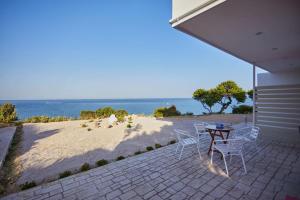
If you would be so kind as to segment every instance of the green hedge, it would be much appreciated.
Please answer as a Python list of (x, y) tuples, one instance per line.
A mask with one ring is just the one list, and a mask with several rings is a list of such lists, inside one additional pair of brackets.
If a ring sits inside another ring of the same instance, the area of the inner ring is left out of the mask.
[(253, 112), (253, 108), (252, 106), (244, 105), (239, 105), (241, 106), (237, 106), (233, 107), (232, 112), (234, 114), (248, 114)]
[(28, 123), (43, 123), (54, 122), (58, 122), (65, 121), (74, 120), (74, 118), (70, 118), (62, 116), (53, 117), (43, 116), (35, 116), (28, 118), (24, 120), (23, 121), (23, 122)]
[(154, 112), (154, 116), (157, 117), (165, 117), (176, 116), (180, 116), (181, 114), (178, 110), (177, 112), (176, 106), (172, 105), (171, 107), (165, 107), (157, 108)]
[(91, 119), (95, 119), (96, 117), (96, 113), (93, 111), (84, 110), (80, 112), (80, 119), (85, 120)]
[(13, 105), (9, 103), (4, 103), (6, 104), (0, 105), (0, 122), (7, 123), (17, 120), (17, 116), (16, 112), (15, 105)]

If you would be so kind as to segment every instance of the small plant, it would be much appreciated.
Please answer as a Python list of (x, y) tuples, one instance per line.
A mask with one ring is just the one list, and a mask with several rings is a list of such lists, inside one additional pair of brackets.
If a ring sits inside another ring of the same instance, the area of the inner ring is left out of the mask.
[(93, 129), (89, 128), (86, 130), (90, 131)]
[(154, 113), (154, 117), (159, 118), (164, 117), (179, 116), (182, 114), (175, 108), (177, 107), (173, 105), (169, 107), (163, 107), (155, 109)]
[(24, 190), (29, 189), (36, 186), (36, 183), (33, 181), (29, 182), (25, 182), (25, 183), (20, 185), (21, 190)]
[(71, 171), (65, 171), (59, 174), (59, 176), (60, 179), (63, 178), (67, 177), (73, 174), (72, 173)]
[(82, 128), (86, 128), (88, 126), (86, 124), (82, 124), (81, 126)]
[(109, 163), (108, 162), (107, 160), (101, 159), (103, 160), (98, 160), (96, 163), (97, 166), (103, 166)]
[(155, 144), (155, 148), (157, 149), (162, 147), (162, 145), (160, 144)]
[(117, 161), (125, 159), (125, 157), (123, 156), (118, 156), (120, 157), (117, 157), (116, 161), (117, 159)]
[(167, 144), (175, 144), (176, 142), (176, 140), (172, 140)]
[(132, 128), (132, 126), (129, 122), (126, 127), (128, 128)]
[(134, 153), (134, 155), (138, 155), (142, 153), (141, 151), (138, 151)]
[(149, 146), (147, 147), (146, 148), (147, 151), (152, 151), (153, 149), (153, 147), (151, 146)]
[(83, 172), (84, 171), (88, 171), (90, 169), (90, 165), (88, 163), (84, 163), (80, 168), (80, 171)]

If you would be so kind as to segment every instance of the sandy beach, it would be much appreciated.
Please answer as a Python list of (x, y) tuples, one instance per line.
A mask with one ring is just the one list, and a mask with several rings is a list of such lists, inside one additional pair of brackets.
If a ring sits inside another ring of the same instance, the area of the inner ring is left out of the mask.
[[(213, 116), (183, 117), (157, 119), (153, 117), (133, 116), (133, 128), (126, 128), (127, 122), (121, 123), (109, 129), (107, 119), (102, 120), (101, 127), (95, 127), (95, 121), (81, 120), (60, 122), (44, 123), (38, 123), (34, 124), (30, 123), (24, 124), (23, 130), (24, 132), (22, 144), (22, 148), (17, 160), (21, 165), (21, 175), (18, 180), (18, 184), (33, 180), (37, 182), (45, 181), (57, 178), (58, 174), (66, 170), (74, 170), (79, 169), (82, 164), (86, 162), (94, 165), (96, 161), (102, 159), (113, 160), (122, 155), (123, 156), (133, 155), (137, 151), (144, 151), (147, 146), (153, 146), (157, 143), (165, 145), (171, 140), (176, 139), (172, 129), (178, 128), (194, 132), (193, 123), (201, 121), (205, 121), (209, 122), (218, 121), (234, 123), (244, 122), (246, 115), (211, 115)], [(81, 127), (83, 123), (88, 127)], [(252, 117), (248, 115), (248, 121)], [(92, 130), (88, 131), (89, 127)]]

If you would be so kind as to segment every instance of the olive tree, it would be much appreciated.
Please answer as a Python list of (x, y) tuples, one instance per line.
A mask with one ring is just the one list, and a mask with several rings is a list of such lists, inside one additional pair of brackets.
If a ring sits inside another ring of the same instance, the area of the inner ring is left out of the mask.
[(223, 113), (232, 103), (233, 99), (234, 99), (238, 102), (236, 103), (241, 103), (245, 102), (246, 98), (246, 92), (233, 81), (227, 81), (220, 83), (215, 89), (216, 91), (218, 100), (217, 103), (221, 105), (221, 107), (218, 113)]
[(212, 108), (218, 101), (218, 96), (215, 90), (213, 89), (209, 90), (201, 89), (197, 89), (193, 94), (193, 99), (194, 99), (200, 102), (204, 108), (205, 109), (207, 110), (210, 115), (213, 111), (212, 112)]

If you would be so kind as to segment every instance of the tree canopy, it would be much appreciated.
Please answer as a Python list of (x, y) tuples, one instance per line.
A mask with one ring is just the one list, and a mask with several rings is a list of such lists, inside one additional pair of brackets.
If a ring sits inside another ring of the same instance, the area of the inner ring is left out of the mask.
[(229, 80), (221, 83), (214, 88), (208, 90), (202, 89), (197, 89), (193, 94), (193, 98), (201, 103), (206, 110), (211, 114), (213, 112), (212, 108), (215, 104), (219, 104), (221, 107), (218, 113), (222, 113), (231, 105), (233, 100), (235, 99), (238, 103), (242, 103), (245, 102), (246, 98), (246, 92), (233, 81)]

